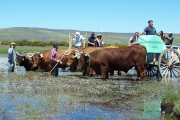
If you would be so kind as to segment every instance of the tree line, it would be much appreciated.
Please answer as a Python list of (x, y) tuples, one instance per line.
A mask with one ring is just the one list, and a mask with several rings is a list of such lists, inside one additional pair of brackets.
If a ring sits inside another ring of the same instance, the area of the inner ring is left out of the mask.
[[(63, 42), (51, 41), (48, 42), (44, 41), (39, 41), (31, 40), (33, 41), (23, 40), (18, 41), (20, 40), (4, 40), (0, 42), (2, 43), (0, 44), (5, 45), (10, 45), (11, 42), (15, 42), (17, 46), (41, 46), (39, 47), (51, 46), (55, 43), (56, 43), (60, 46), (67, 46), (68, 47), (69, 46), (69, 42), (61, 41)], [(128, 46), (125, 44), (112, 43), (114, 44), (106, 44), (106, 46), (115, 45), (113, 46), (124, 47)], [(85, 46), (88, 46), (87, 42)]]

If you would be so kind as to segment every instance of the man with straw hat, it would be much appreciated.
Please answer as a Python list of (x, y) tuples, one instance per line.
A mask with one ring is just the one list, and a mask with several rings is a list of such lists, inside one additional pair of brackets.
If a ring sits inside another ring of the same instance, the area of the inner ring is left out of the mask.
[(76, 37), (71, 39), (74, 41), (75, 41), (75, 48), (81, 49), (82, 45), (82, 41), (87, 39), (83, 37), (80, 33), (81, 32), (76, 32), (75, 36)]
[(10, 48), (8, 50), (8, 59), (9, 65), (8, 72), (14, 72), (14, 70), (16, 62), (16, 54), (18, 56), (22, 56), (22, 55), (15, 51), (16, 43), (12, 42), (10, 45)]
[(172, 45), (173, 40), (172, 31), (171, 33), (170, 31), (168, 36), (166, 35), (165, 34), (165, 39), (167, 39), (166, 44), (167, 45)]

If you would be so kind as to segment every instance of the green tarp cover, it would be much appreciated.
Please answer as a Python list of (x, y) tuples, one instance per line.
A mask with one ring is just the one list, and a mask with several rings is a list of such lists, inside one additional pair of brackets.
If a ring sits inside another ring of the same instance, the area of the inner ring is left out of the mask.
[(138, 37), (138, 40), (140, 45), (144, 45), (146, 47), (147, 51), (147, 53), (161, 53), (164, 49), (165, 51), (166, 47), (160, 37), (156, 35), (142, 35)]

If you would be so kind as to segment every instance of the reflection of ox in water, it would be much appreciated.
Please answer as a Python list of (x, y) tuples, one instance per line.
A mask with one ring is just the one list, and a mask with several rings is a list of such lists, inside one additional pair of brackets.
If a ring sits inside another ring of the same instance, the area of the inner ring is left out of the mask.
[(17, 56), (17, 63), (15, 63), (19, 66), (25, 66), (23, 67), (27, 70), (26, 71), (36, 70), (32, 68), (33, 64), (33, 62), (32, 58), (34, 54), (35, 53), (20, 53), (25, 56)]
[[(44, 51), (38, 54), (35, 54), (33, 57), (33, 66), (32, 68), (34, 69), (40, 67), (38, 66), (42, 67), (40, 68), (43, 69), (44, 72), (48, 72), (51, 71), (52, 67), (51, 66), (49, 57), (50, 53), (51, 50), (47, 50), (45, 51)], [(68, 60), (68, 56), (65, 56), (61, 59), (62, 63), (63, 64), (58, 64), (58, 67), (64, 69), (68, 66), (66, 65)], [(58, 50), (59, 55), (60, 59), (66, 51), (67, 50), (60, 50), (60, 51)], [(66, 52), (70, 52), (75, 49), (71, 49)], [(71, 70), (73, 71), (72, 68), (73, 70), (74, 66), (71, 66)]]
[[(89, 53), (91, 53), (95, 51), (95, 50), (99, 50), (104, 48), (98, 47), (84, 47), (86, 48), (82, 48), (81, 51), (75, 50), (71, 52), (68, 54), (65, 55), (68, 56), (69, 56), (67, 63), (67, 66), (77, 66), (78, 62), (79, 59), (82, 52)], [(92, 76), (93, 74), (93, 70), (90, 66), (89, 71), (89, 76)], [(110, 47), (105, 47), (108, 48), (120, 48), (116, 46), (108, 46)], [(84, 75), (88, 74), (87, 73), (87, 71), (86, 73), (87, 69), (84, 69), (83, 74)], [(113, 75), (114, 75), (114, 70), (110, 71), (110, 74)], [(119, 75), (122, 73), (119, 71), (118, 74)]]
[(113, 70), (118, 70), (126, 72), (126, 73), (134, 66), (136, 67), (141, 81), (144, 80), (145, 80), (146, 73), (143, 67), (146, 59), (146, 56), (147, 52), (145, 47), (143, 46), (129, 46), (131, 47), (117, 48), (108, 48), (97, 50), (91, 53), (90, 54), (86, 53), (81, 54), (81, 57), (79, 58), (77, 70), (82, 70), (88, 67), (88, 66), (95, 70), (96, 73), (101, 75), (101, 76), (103, 80), (107, 78), (108, 78), (108, 72), (112, 71)]

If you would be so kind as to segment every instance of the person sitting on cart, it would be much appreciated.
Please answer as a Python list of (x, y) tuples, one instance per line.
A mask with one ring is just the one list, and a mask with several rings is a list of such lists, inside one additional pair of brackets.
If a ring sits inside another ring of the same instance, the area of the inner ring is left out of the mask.
[(131, 46), (132, 44), (137, 45), (139, 45), (138, 38), (138, 34), (140, 33), (136, 32), (135, 35), (130, 38), (128, 45)]
[(84, 40), (85, 40), (87, 39), (83, 37), (80, 33), (81, 32), (76, 32), (75, 37), (74, 39), (72, 36), (72, 40), (75, 41), (75, 48), (77, 48), (81, 50), (82, 42)]
[(162, 41), (165, 42), (165, 33), (164, 35), (162, 29), (159, 34), (159, 36), (160, 36)]
[(92, 32), (90, 37), (88, 39), (88, 47), (94, 47), (95, 45), (95, 41), (96, 39), (95, 34), (96, 33)]
[(153, 26), (153, 21), (151, 20), (148, 21), (149, 26), (144, 29), (138, 36), (139, 36), (145, 32), (146, 32), (146, 35), (158, 35), (158, 33), (157, 33), (155, 28)]
[(166, 43), (166, 45), (172, 45), (173, 39), (172, 32), (169, 32), (169, 36), (165, 35), (165, 39), (167, 40)]
[(96, 39), (95, 42), (95, 47), (103, 47), (101, 46), (105, 44), (105, 43), (102, 39), (102, 35), (100, 34), (98, 34)]

